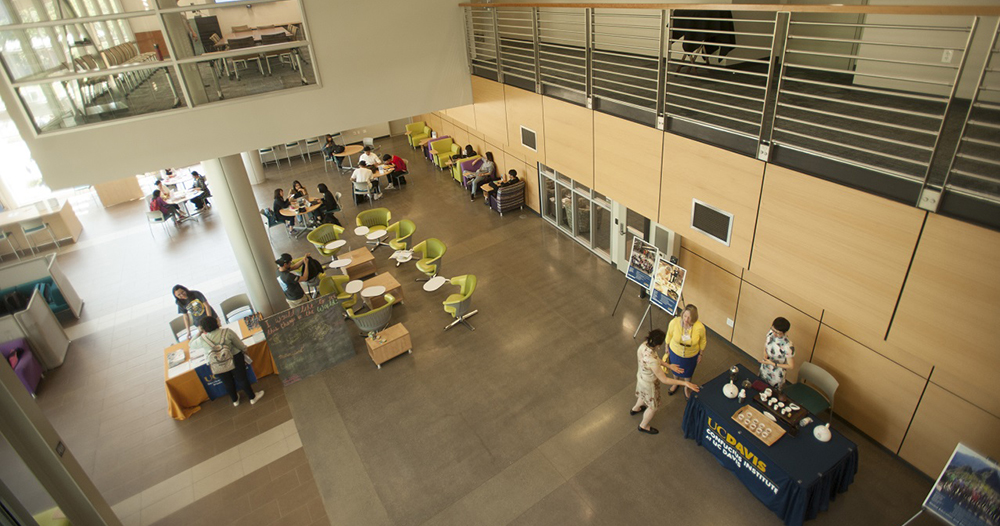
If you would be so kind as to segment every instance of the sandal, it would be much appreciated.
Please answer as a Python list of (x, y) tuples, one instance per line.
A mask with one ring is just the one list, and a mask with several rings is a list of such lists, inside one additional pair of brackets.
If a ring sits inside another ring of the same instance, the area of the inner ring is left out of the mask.
[(630, 415), (633, 416), (640, 413), (644, 412), (647, 408), (646, 406), (641, 406), (641, 407), (638, 411), (632, 410), (629, 411)]

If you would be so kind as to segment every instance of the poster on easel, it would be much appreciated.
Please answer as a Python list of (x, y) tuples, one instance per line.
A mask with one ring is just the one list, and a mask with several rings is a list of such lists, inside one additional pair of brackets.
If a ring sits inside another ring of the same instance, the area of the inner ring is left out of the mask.
[(682, 292), (687, 270), (671, 262), (668, 254), (660, 253), (656, 262), (650, 295), (651, 302), (671, 315), (675, 315)]
[(653, 245), (644, 241), (638, 237), (634, 237), (630, 255), (628, 267), (626, 275), (629, 280), (634, 282), (644, 289), (649, 289), (652, 283), (652, 277), (659, 252), (657, 248)]
[(978, 453), (959, 443), (941, 474), (938, 478), (923, 504), (924, 509), (937, 516), (948, 524), (956, 526), (1000, 526), (1000, 465), (995, 461)]

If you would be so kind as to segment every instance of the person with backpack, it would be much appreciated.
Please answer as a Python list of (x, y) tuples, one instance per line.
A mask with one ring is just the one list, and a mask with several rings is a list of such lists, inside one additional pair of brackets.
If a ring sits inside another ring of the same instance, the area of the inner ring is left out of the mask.
[(238, 382), (248, 397), (251, 404), (257, 403), (264, 394), (263, 390), (253, 392), (246, 371), (247, 366), (245, 356), (246, 347), (238, 336), (232, 331), (226, 328), (221, 328), (217, 319), (213, 317), (203, 318), (199, 326), (202, 332), (200, 336), (191, 342), (190, 346), (191, 350), (201, 350), (204, 354), (213, 375), (217, 377), (224, 385), (231, 398), (234, 407), (239, 405), (240, 399), (237, 387)]

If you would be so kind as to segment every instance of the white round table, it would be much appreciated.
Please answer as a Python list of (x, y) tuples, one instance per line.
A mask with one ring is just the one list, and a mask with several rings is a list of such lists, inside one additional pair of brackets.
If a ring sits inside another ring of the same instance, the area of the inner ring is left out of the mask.
[(428, 281), (424, 284), (423, 289), (428, 292), (432, 292), (437, 290), (450, 280), (447, 278), (440, 276), (435, 276)]
[(337, 259), (333, 260), (328, 264), (328, 268), (333, 269), (338, 269), (343, 268), (351, 264), (352, 260), (348, 258), (344, 258), (342, 259)]
[(324, 245), (324, 248), (328, 250), (334, 250), (342, 247), (346, 245), (348, 241), (341, 239), (333, 241)]
[(377, 229), (379, 230), (369, 231), (366, 236), (368, 240), (373, 240), (371, 241), (379, 240), (387, 235), (387, 231), (384, 229)]
[(361, 296), (366, 299), (377, 297), (385, 293), (386, 291), (386, 287), (379, 285), (364, 288), (361, 292)]
[(354, 233), (359, 236), (364, 236), (368, 234), (369, 230), (370, 229), (366, 226), (357, 226), (359, 227), (355, 228)]
[(347, 283), (344, 288), (345, 292), (349, 294), (355, 294), (359, 292), (364, 288), (364, 283), (360, 280), (354, 280)]

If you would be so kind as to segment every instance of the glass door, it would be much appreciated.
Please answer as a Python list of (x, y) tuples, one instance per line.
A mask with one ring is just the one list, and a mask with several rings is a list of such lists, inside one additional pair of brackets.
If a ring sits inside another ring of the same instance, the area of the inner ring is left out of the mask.
[(543, 218), (605, 260), (611, 263), (611, 251), (612, 241), (611, 214), (612, 202), (605, 196), (544, 165), (539, 164), (539, 183), (542, 214)]
[(612, 240), (612, 261), (621, 272), (627, 272), (629, 255), (634, 237), (638, 237), (643, 240), (649, 240), (647, 233), (649, 229), (650, 221), (643, 216), (629, 209), (624, 205), (612, 201), (611, 213), (613, 225)]

